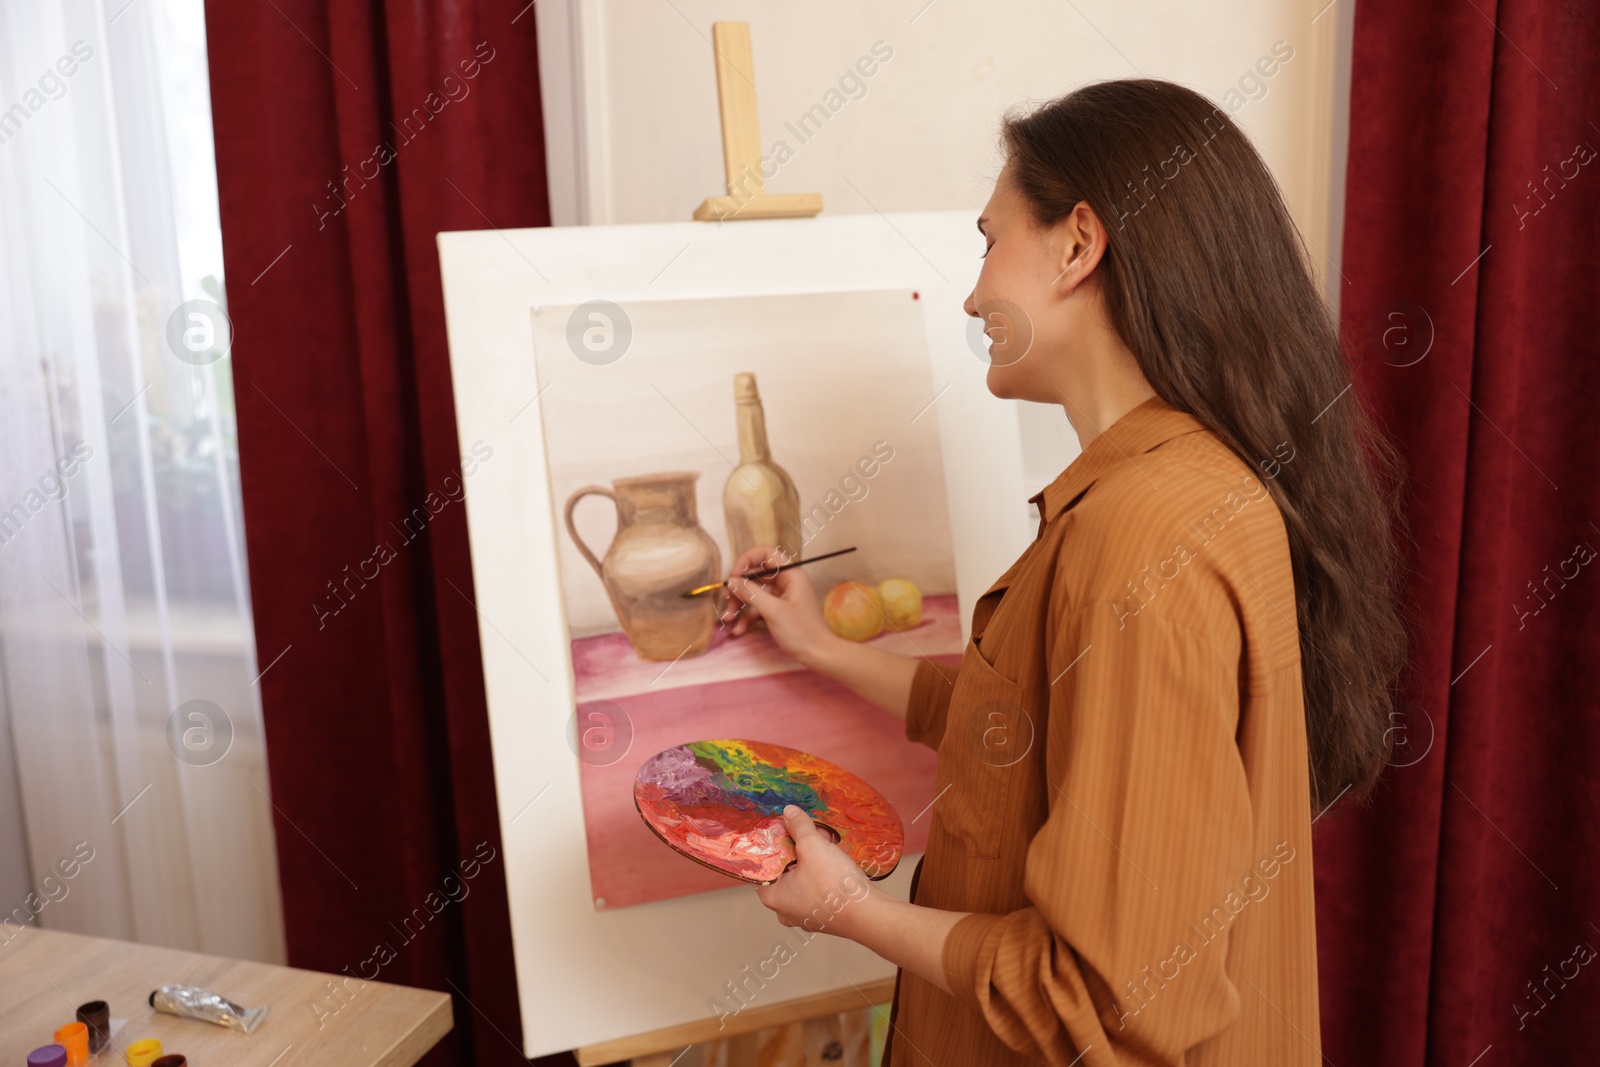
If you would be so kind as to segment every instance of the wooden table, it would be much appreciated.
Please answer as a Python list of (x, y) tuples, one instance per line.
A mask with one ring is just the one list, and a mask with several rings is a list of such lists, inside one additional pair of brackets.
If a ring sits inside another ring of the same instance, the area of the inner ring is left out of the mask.
[[(191, 1067), (308, 1067), (325, 1064), (343, 1067), (410, 1067), (453, 1027), (451, 1000), (448, 994), (309, 971), (34, 928), (0, 930), (0, 1064), (23, 1064), (29, 1051), (52, 1042), (55, 1029), (74, 1020), (77, 1006), (92, 1000), (107, 1000), (112, 1018), (129, 1022), (90, 1064), (123, 1067), (123, 1050), (133, 1041), (154, 1037), (162, 1042), (163, 1054), (182, 1053)], [(151, 990), (168, 983), (201, 986), (246, 1007), (270, 1005), (270, 1012), (253, 1034), (247, 1035), (210, 1023), (155, 1012), (147, 1003)]]

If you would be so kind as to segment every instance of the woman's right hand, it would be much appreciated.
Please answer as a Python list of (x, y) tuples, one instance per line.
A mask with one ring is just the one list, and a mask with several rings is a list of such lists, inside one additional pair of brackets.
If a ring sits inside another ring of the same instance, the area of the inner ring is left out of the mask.
[(786, 551), (770, 546), (755, 546), (739, 556), (731, 567), (728, 582), (728, 604), (720, 619), (730, 624), (731, 636), (743, 635), (756, 617), (765, 618), (770, 634), (783, 650), (806, 666), (814, 665), (829, 642), (841, 640), (827, 627), (815, 589), (802, 567), (791, 568), (762, 579), (739, 578), (743, 573), (792, 562)]
[(905, 718), (918, 662), (917, 658), (859, 644), (836, 635), (826, 624), (818, 596), (804, 567), (790, 568), (760, 580), (735, 576), (792, 561), (785, 553), (771, 546), (758, 546), (742, 554), (732, 565), (728, 579), (728, 604), (721, 617), (733, 636), (743, 635), (758, 616), (766, 621), (768, 631), (781, 648), (805, 667), (838, 681), (862, 697), (899, 718)]

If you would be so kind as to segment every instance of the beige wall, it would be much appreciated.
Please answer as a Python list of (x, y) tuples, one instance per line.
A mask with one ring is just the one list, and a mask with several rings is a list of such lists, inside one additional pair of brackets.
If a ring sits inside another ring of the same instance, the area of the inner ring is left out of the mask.
[[(1143, 75), (1174, 80), (1212, 96), (1233, 112), (1271, 164), (1308, 239), (1330, 255), (1327, 231), (1335, 45), (1341, 11), (1324, 0), (1214, 0), (1207, 3), (1110, 0), (932, 0), (872, 4), (831, 0), (780, 3), (773, 0), (542, 0), (537, 6), (556, 224), (649, 222), (687, 219), (704, 197), (724, 193), (710, 27), (719, 18), (750, 22), (763, 148), (784, 140), (795, 153), (767, 183), (770, 192), (821, 192), (828, 213), (975, 208), (985, 201), (996, 169), (996, 123), (1006, 108), (1049, 99), (1091, 80)], [(1247, 97), (1240, 86), (1280, 40), (1294, 55)], [(893, 56), (830, 101), (827, 95), (875, 45)], [(837, 106), (819, 132), (803, 143), (787, 126), (817, 104)]]
[[(750, 22), (763, 151), (784, 140), (793, 153), (766, 182), (768, 193), (819, 192), (828, 214), (980, 208), (998, 170), (997, 123), (1006, 108), (1045, 101), (1092, 80), (1143, 75), (1178, 81), (1217, 99), (1249, 133), (1278, 178), (1330, 300), (1337, 302), (1337, 242), (1329, 237), (1342, 218), (1343, 120), (1352, 0), (931, 0), (868, 3), (839, 0), (539, 0), (537, 7), (553, 217), (556, 225), (685, 221), (704, 198), (725, 193), (710, 27), (718, 19)], [(1076, 441), (1059, 409), (1021, 404), (1029, 484), (1042, 485), (1077, 454)], [(877, 44), (892, 57), (865, 64), (873, 73), (830, 100), (827, 95)], [(819, 104), (837, 107), (804, 143), (786, 125)], [(1255, 69), (1279, 41), (1292, 58)], [(973, 255), (981, 252), (981, 237), (973, 230)]]

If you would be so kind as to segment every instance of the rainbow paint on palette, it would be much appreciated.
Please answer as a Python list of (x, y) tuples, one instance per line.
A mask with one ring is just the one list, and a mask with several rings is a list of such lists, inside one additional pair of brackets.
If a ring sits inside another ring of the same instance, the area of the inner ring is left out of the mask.
[(795, 859), (794, 846), (781, 819), (785, 805), (796, 804), (838, 837), (838, 845), (874, 880), (890, 875), (900, 860), (904, 842), (902, 820), (884, 796), (857, 776), (825, 760), (785, 746), (748, 740), (718, 739), (673, 746), (650, 758), (638, 771), (634, 785), (634, 802), (646, 824), (671, 848), (719, 872), (755, 884), (772, 884)]

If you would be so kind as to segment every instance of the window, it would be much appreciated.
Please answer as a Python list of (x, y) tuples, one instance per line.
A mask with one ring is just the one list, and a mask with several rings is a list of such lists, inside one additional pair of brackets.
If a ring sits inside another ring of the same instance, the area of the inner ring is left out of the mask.
[(202, 0), (0, 1), (0, 873), (0, 904), (10, 920), (280, 963), (284, 948), (257, 678), (246, 569), (211, 126)]

